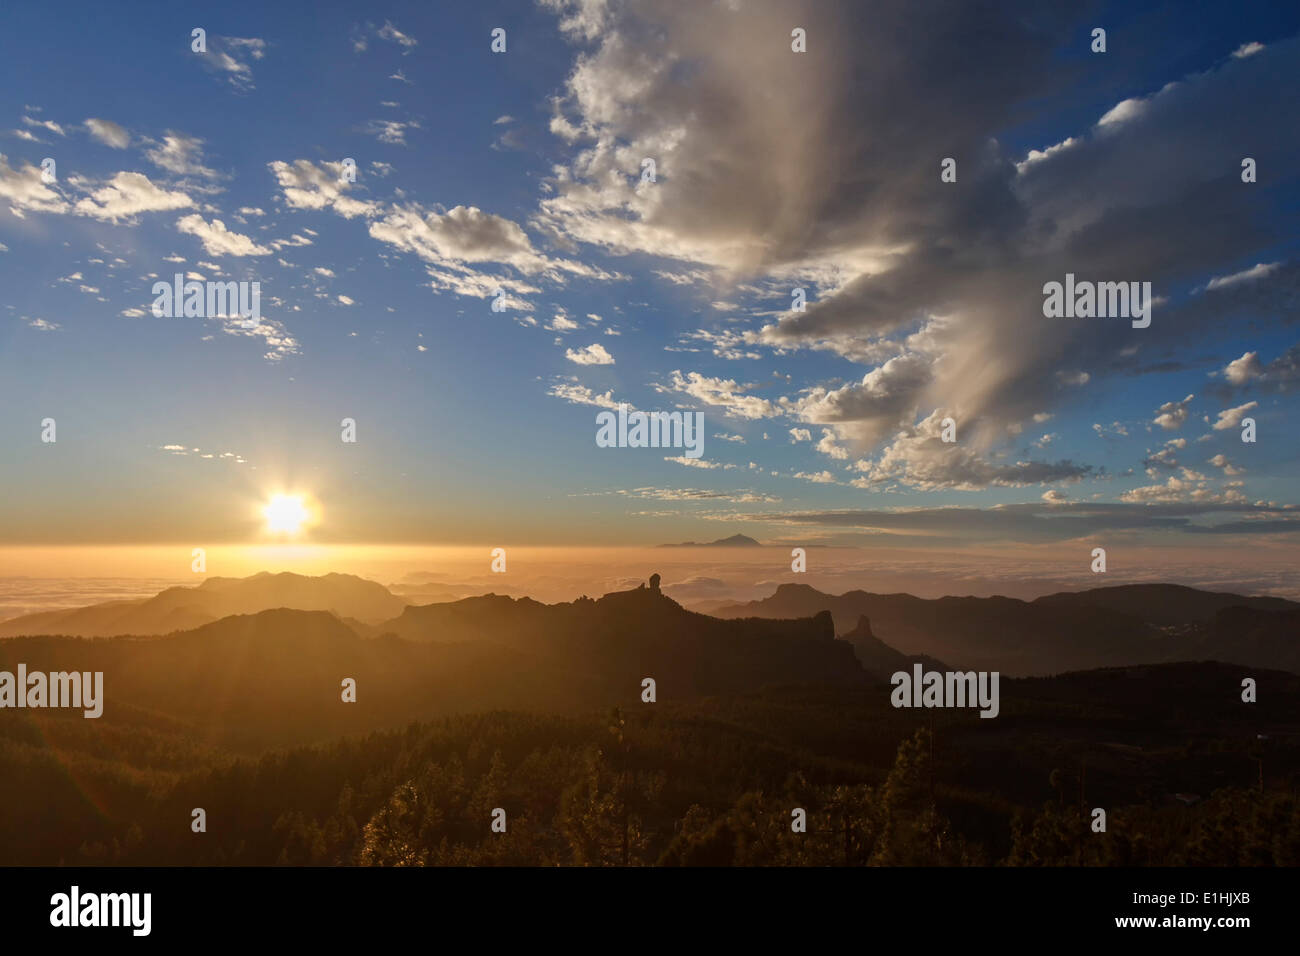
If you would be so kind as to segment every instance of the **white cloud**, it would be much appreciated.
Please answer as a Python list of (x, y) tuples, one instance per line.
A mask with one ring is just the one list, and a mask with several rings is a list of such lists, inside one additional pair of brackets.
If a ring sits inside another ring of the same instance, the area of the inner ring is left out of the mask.
[(816, 451), (837, 460), (846, 460), (848, 456), (848, 451), (836, 443), (836, 434), (830, 429), (823, 429), (823, 435), (815, 447)]
[(339, 162), (323, 162), (319, 167), (304, 158), (291, 163), (276, 161), (267, 164), (276, 177), (286, 202), (291, 208), (318, 210), (329, 208), (347, 220), (360, 215), (370, 215), (377, 211), (378, 203), (354, 199), (344, 193), (355, 184), (348, 183), (342, 176), (343, 164)]
[(372, 119), (361, 130), (370, 135), (374, 135), (381, 142), (393, 145), (407, 145), (406, 134), (408, 130), (421, 128), (417, 121), (411, 120), (405, 122), (381, 119)]
[(743, 393), (755, 387), (751, 385), (739, 385), (733, 380), (708, 377), (693, 371), (684, 376), (677, 369), (670, 373), (670, 383), (665, 386), (658, 386), (657, 390), (663, 392), (679, 392), (690, 396), (708, 405), (724, 408), (727, 414), (746, 419), (758, 419), (775, 416), (781, 412), (771, 401)]
[[(620, 404), (612, 397), (612, 389), (600, 394), (595, 393), (588, 387), (571, 382), (563, 382), (553, 385), (546, 393), (551, 396), (560, 398), (571, 403), (610, 409), (617, 409)], [(627, 409), (632, 410), (630, 403)]]
[(209, 179), (218, 178), (219, 174), (214, 170), (203, 165), (203, 139), (168, 130), (161, 144), (156, 144), (145, 152), (146, 157), (156, 166), (176, 175), (185, 176), (197, 176)]
[(54, 133), (61, 137), (67, 136), (61, 125), (55, 122), (47, 120), (40, 120), (24, 115), (21, 121), (26, 125), (36, 128), (42, 128)]
[(1129, 503), (1163, 504), (1183, 502), (1216, 503), (1242, 503), (1246, 501), (1245, 496), (1235, 488), (1229, 488), (1223, 492), (1216, 492), (1208, 487), (1203, 476), (1199, 476), (1194, 472), (1190, 472), (1191, 477), (1170, 476), (1164, 485), (1153, 485), (1132, 489), (1121, 494), (1120, 500)]
[(615, 360), (605, 348), (599, 344), (593, 344), (581, 349), (567, 349), (565, 355), (568, 360), (581, 365), (615, 365)]
[(217, 36), (209, 33), (206, 39), (207, 52), (196, 54), (206, 67), (226, 79), (234, 89), (240, 92), (248, 92), (254, 88), (253, 72), (248, 60), (260, 60), (265, 56), (266, 42), (259, 38), (242, 38)]
[(397, 43), (403, 47), (403, 54), (407, 53), (419, 42), (414, 38), (401, 32), (389, 21), (385, 21), (384, 25), (377, 31), (377, 36), (384, 40)]
[(684, 456), (674, 456), (672, 457), (665, 457), (664, 460), (682, 465), (688, 467), (711, 470), (717, 469), (732, 470), (737, 466), (730, 464), (726, 464), (701, 458), (692, 458)]
[(1258, 357), (1258, 352), (1246, 352), (1239, 358), (1229, 362), (1222, 372), (1227, 381), (1234, 385), (1241, 385), (1263, 376), (1263, 368)]
[(1224, 455), (1220, 453), (1208, 460), (1208, 463), (1223, 470), (1225, 476), (1237, 476), (1244, 473), (1244, 470), (1232, 464)]
[(8, 201), (13, 209), (20, 211), (27, 210), (49, 213), (65, 213), (69, 207), (60, 194), (42, 181), (40, 168), (27, 163), (21, 169), (11, 169), (4, 154), (0, 154), (0, 198)]
[(1212, 425), (1213, 430), (1225, 430), (1238, 427), (1245, 413), (1257, 407), (1258, 403), (1253, 401), (1243, 405), (1223, 410), (1219, 412), (1217, 420)]
[(92, 138), (115, 149), (124, 149), (129, 145), (130, 137), (126, 129), (114, 122), (107, 120), (95, 118), (87, 118), (85, 122), (85, 127)]
[(1208, 291), (1245, 282), (1254, 281), (1267, 276), (1281, 265), (1280, 261), (1266, 264), (1258, 263), (1249, 269), (1225, 276), (1212, 278), (1205, 287)]
[(1103, 127), (1126, 122), (1141, 115), (1148, 105), (1148, 101), (1142, 98), (1129, 98), (1118, 103), (1108, 111), (1098, 120), (1097, 125)]
[(838, 484), (835, 478), (829, 471), (824, 470), (816, 473), (796, 472), (794, 477), (815, 483), (830, 484)]
[(115, 174), (104, 186), (94, 190), (75, 204), (75, 212), (80, 215), (113, 222), (123, 219), (129, 219), (141, 213), (172, 210), (194, 206), (193, 200), (182, 191), (169, 191), (154, 185), (145, 174), (123, 171)]
[(271, 253), (272, 249), (258, 244), (249, 237), (228, 230), (222, 220), (214, 219), (209, 225), (199, 214), (192, 214), (177, 220), (176, 227), (180, 232), (193, 235), (199, 238), (208, 254), (216, 256), (238, 256), (265, 255)]
[(1190, 394), (1181, 401), (1172, 401), (1162, 404), (1152, 422), (1167, 430), (1177, 430), (1184, 424), (1188, 416), (1188, 407), (1195, 395)]

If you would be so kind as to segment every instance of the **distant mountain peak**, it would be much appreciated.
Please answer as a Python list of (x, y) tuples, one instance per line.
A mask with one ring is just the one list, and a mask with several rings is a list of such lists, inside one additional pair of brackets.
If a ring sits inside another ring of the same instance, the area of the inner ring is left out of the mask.
[(658, 547), (762, 547), (761, 543), (754, 539), (742, 534), (736, 534), (729, 537), (709, 542), (697, 542), (691, 541), (672, 544), (662, 544)]
[(852, 640), (857, 639), (868, 640), (876, 640), (875, 636), (872, 631), (869, 619), (866, 615), (860, 614), (856, 625), (852, 630), (843, 635), (843, 639)]
[[(780, 595), (809, 594), (823, 594), (812, 586), (807, 584), (790, 582), (777, 584), (777, 588), (772, 597)], [(832, 595), (824, 595), (829, 597)]]

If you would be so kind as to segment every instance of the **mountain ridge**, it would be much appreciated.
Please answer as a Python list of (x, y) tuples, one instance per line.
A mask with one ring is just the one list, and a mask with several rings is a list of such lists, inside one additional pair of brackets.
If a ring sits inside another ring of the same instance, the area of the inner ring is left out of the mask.
[[(905, 594), (876, 594), (858, 589), (832, 596), (805, 584), (783, 583), (767, 599), (712, 607), (710, 613), (719, 617), (804, 617), (821, 610), (830, 611), (838, 633), (845, 635), (860, 615), (867, 615), (878, 638), (903, 654), (939, 658), (954, 667), (1001, 671), (1014, 676), (1039, 676), (1104, 667), (1215, 659), (1300, 673), (1300, 647), (1289, 615), (1300, 614), (1300, 604), (1279, 598), (1242, 596), (1167, 585), (1127, 585), (1050, 595), (1029, 602), (1007, 597), (951, 597), (924, 599)], [(1247, 646), (1234, 638), (1232, 628), (1249, 630), (1252, 639)]]
[(334, 572), (319, 576), (308, 576), (285, 572), (263, 572), (242, 578), (211, 577), (192, 587), (176, 586), (164, 589), (152, 598), (105, 602), (82, 607), (24, 615), (0, 622), (0, 638), (34, 634), (62, 634), (87, 637), (162, 634), (193, 628), (236, 614), (248, 614), (277, 607), (329, 611), (341, 618), (349, 617), (368, 622), (382, 621), (398, 613), (407, 603), (376, 582), (353, 575)]

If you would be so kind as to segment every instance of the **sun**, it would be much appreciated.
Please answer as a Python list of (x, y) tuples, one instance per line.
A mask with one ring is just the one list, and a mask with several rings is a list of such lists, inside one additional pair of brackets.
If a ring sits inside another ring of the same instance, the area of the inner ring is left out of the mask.
[(301, 496), (277, 494), (273, 496), (262, 511), (267, 521), (267, 531), (291, 534), (298, 533), (309, 518), (308, 511)]

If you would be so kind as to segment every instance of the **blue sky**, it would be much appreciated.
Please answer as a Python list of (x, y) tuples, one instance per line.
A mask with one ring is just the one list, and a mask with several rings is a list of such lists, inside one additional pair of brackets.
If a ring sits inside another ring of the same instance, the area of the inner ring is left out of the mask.
[[(5, 76), (0, 86), (0, 439), (5, 445), (4, 543), (242, 540), (257, 533), (257, 505), (276, 490), (304, 491), (320, 505), (318, 540), (645, 544), (732, 534), (898, 544), (1068, 540), (1102, 534), (1214, 547), (1294, 543), (1297, 230), (1297, 14), (1261, 5), (1102, 5), (1078, 14), (1011, 4), (985, 16), (941, 4), (924, 16), (907, 5), (585, 3), (171, 6), (8, 8), (0, 16)], [(617, 401), (642, 409), (703, 411), (707, 430), (703, 467), (653, 449), (598, 449), (594, 414)], [(1040, 285), (1069, 271), (1098, 280), (1151, 280), (1158, 298), (1150, 330), (1116, 319), (1044, 319)], [(263, 324), (250, 332), (220, 318), (154, 318), (151, 285), (176, 273), (261, 283)], [(1214, 423), (1255, 417), (1258, 443)], [(1240, 183), (1241, 156), (1258, 159), (1259, 182)], [(955, 448), (936, 437), (945, 416), (959, 423)], [(807, 27), (808, 53), (790, 52), (790, 28)], [(942, 157), (958, 158), (958, 182), (939, 181)], [(489, 288), (511, 292), (507, 312), (491, 312)], [(1108, 28), (1106, 53), (1089, 51), (1091, 27)], [(357, 183), (340, 184), (337, 163), (355, 158)], [(808, 312), (790, 313), (793, 287), (808, 289)], [(56, 159), (58, 183), (40, 183), (42, 158)], [(358, 442), (339, 441), (342, 418), (357, 420)], [(43, 418), (57, 420), (57, 443), (39, 442)], [(639, 182), (644, 157), (657, 159), (656, 183)], [(207, 53), (191, 51), (192, 28), (206, 29)], [(506, 29), (507, 52), (490, 51), (493, 28)], [(931, 509), (960, 509), (937, 531)]]

